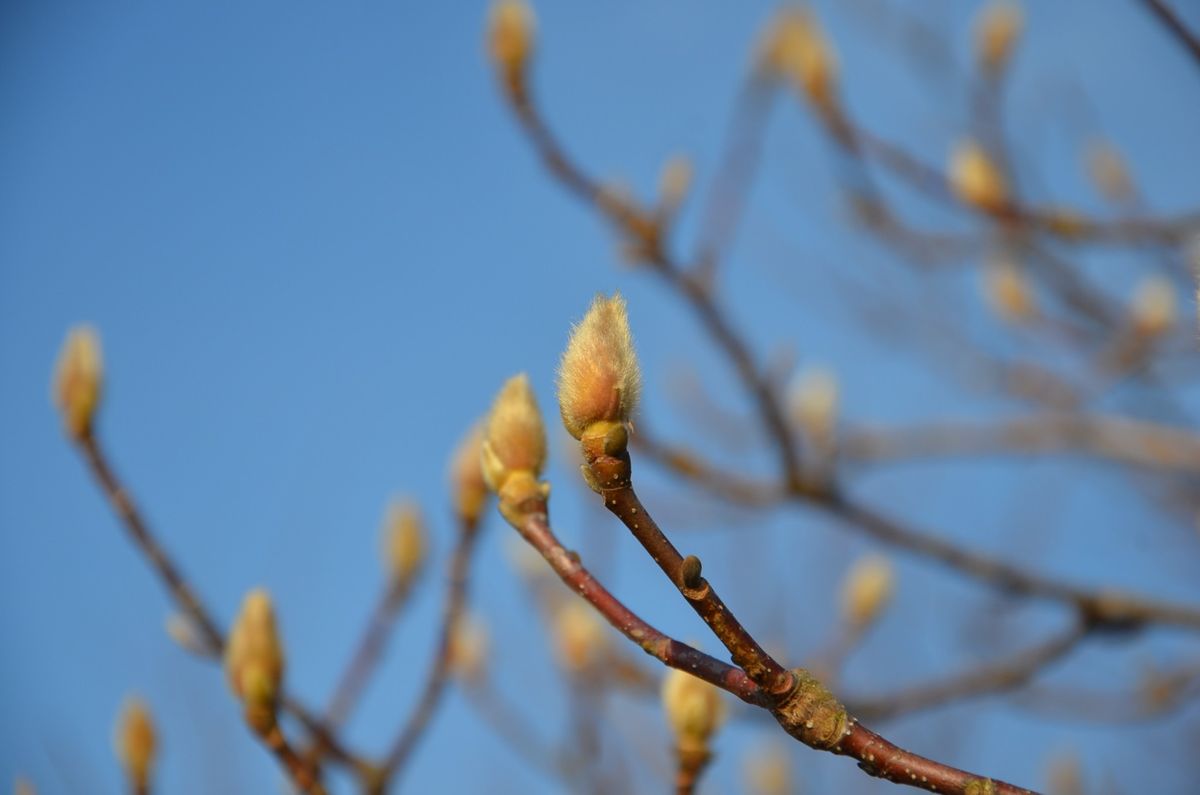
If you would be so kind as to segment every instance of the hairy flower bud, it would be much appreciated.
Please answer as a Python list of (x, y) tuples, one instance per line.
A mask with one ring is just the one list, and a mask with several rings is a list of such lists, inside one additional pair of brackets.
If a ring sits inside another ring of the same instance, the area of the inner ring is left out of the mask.
[(450, 670), (453, 675), (466, 682), (479, 681), (486, 673), (489, 641), (486, 627), (476, 614), (462, 613), (456, 621), (451, 636), (448, 664)]
[(273, 722), (282, 684), (285, 663), (282, 645), (277, 631), (273, 605), (268, 593), (262, 588), (250, 591), (245, 598), (226, 645), (224, 665), (227, 678), (232, 690), (245, 706), (247, 719), (257, 731), (266, 731)]
[(1130, 310), (1133, 322), (1138, 332), (1146, 336), (1157, 336), (1169, 330), (1176, 320), (1176, 303), (1177, 299), (1175, 287), (1169, 280), (1159, 274), (1145, 278), (1138, 286), (1134, 294)]
[(609, 637), (606, 626), (595, 610), (588, 604), (579, 599), (571, 599), (562, 603), (555, 613), (555, 628), (558, 657), (563, 666), (574, 673), (582, 673), (592, 669), (603, 657), (608, 647)]
[(838, 68), (837, 58), (815, 16), (807, 9), (788, 8), (780, 11), (771, 23), (760, 46), (759, 69), (768, 76), (789, 81), (819, 109), (830, 110), (835, 97)]
[(1017, 39), (1021, 34), (1024, 24), (1024, 15), (1021, 7), (1016, 3), (1009, 0), (995, 0), (983, 8), (978, 16), (975, 31), (976, 56), (980, 69), (989, 74), (996, 74), (1002, 71), (1008, 62)]
[(155, 760), (157, 741), (155, 729), (149, 712), (144, 702), (137, 698), (128, 698), (119, 713), (114, 733), (114, 751), (135, 791), (148, 791), (148, 783)]
[(56, 365), (53, 388), (53, 399), (62, 416), (65, 429), (69, 436), (78, 441), (91, 433), (94, 416), (101, 397), (103, 374), (103, 368), (99, 338), (94, 329), (88, 326), (76, 326), (70, 330), (62, 347)]
[(426, 555), (425, 527), (419, 508), (415, 503), (407, 500), (400, 500), (389, 505), (384, 526), (383, 544), (384, 562), (389, 575), (394, 582), (405, 582), (412, 578), (424, 562)]
[(667, 672), (662, 689), (662, 700), (667, 719), (680, 748), (690, 750), (703, 750), (707, 748), (709, 738), (722, 723), (725, 715), (725, 705), (721, 698), (720, 691), (706, 682), (678, 669), (672, 669)]
[(519, 88), (524, 79), (524, 73), (533, 50), (536, 24), (532, 9), (526, 0), (496, 0), (491, 7), (488, 23), (488, 48), (490, 57), (504, 76), (511, 90)]
[(573, 328), (559, 367), (558, 380), (558, 396), (560, 411), (564, 425), (572, 437), (579, 439), (590, 425), (604, 421), (628, 423), (640, 395), (641, 378), (628, 320), (625, 301), (618, 293), (611, 297), (597, 296), (583, 319)]
[(1010, 260), (1001, 258), (989, 263), (983, 271), (983, 287), (986, 300), (996, 315), (1010, 322), (1019, 324), (1029, 320), (1037, 313), (1032, 292), (1022, 270)]
[(546, 454), (546, 439), (540, 411), (526, 375), (522, 373), (509, 379), (503, 386), (497, 396), (485, 424), (483, 441), (480, 448), (482, 472), (486, 482), (493, 491), (500, 492), (513, 473), (524, 472), (536, 478), (544, 465)]
[(956, 196), (965, 203), (984, 210), (994, 210), (1002, 208), (1007, 204), (1008, 194), (1006, 182), (1003, 175), (983, 147), (973, 140), (964, 140), (958, 144), (952, 153), (949, 166), (949, 182)]
[(837, 424), (839, 403), (839, 387), (836, 377), (831, 371), (821, 368), (812, 368), (798, 374), (788, 391), (788, 405), (794, 420), (808, 435), (824, 444), (832, 441)]
[(461, 520), (470, 525), (477, 523), (487, 500), (488, 488), (481, 466), (481, 447), (483, 439), (483, 423), (479, 422), (472, 427), (459, 443), (452, 456), (449, 471), (449, 477), (455, 511)]
[(894, 575), (892, 565), (887, 558), (880, 556), (868, 556), (855, 562), (844, 580), (842, 594), (842, 610), (844, 619), (852, 628), (861, 629), (867, 627), (875, 620), (891, 598), (894, 586)]

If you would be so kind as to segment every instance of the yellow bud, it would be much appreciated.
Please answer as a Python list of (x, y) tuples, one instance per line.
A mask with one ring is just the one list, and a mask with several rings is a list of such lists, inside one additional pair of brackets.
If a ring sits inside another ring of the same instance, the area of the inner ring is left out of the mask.
[(155, 759), (157, 740), (154, 726), (149, 712), (144, 702), (136, 698), (128, 698), (119, 714), (114, 734), (114, 747), (115, 753), (127, 776), (137, 791), (146, 791)]
[(722, 723), (725, 715), (725, 706), (721, 698), (720, 691), (706, 682), (678, 669), (670, 669), (663, 682), (662, 699), (668, 722), (674, 734), (679, 747), (688, 750), (702, 750), (707, 748), (709, 738)]
[(483, 439), (483, 422), (475, 423), (460, 442), (452, 456), (450, 467), (450, 483), (454, 501), (454, 508), (459, 517), (472, 526), (478, 521), (487, 499), (488, 489), (481, 466), (481, 447)]
[(1014, 45), (1024, 26), (1024, 15), (1021, 7), (1017, 3), (1004, 0), (995, 0), (982, 9), (976, 23), (975, 33), (976, 55), (980, 69), (991, 74), (996, 74), (1003, 70), (1009, 61)]
[(894, 575), (892, 565), (888, 559), (880, 556), (871, 556), (860, 559), (852, 566), (843, 583), (842, 598), (843, 619), (851, 626), (860, 629), (869, 626), (891, 599), (894, 586)]
[(1109, 200), (1115, 202), (1128, 200), (1133, 195), (1133, 185), (1123, 157), (1113, 145), (1103, 140), (1096, 140), (1089, 143), (1086, 149), (1086, 171), (1099, 193)]
[(418, 506), (411, 501), (403, 500), (390, 504), (384, 526), (383, 544), (384, 548), (384, 561), (390, 577), (397, 582), (406, 581), (413, 577), (425, 560), (426, 546), (424, 523)]
[(511, 475), (517, 472), (527, 472), (536, 478), (544, 465), (546, 454), (546, 439), (540, 411), (526, 375), (522, 373), (509, 379), (503, 386), (497, 396), (485, 424), (483, 441), (480, 448), (482, 472), (488, 487), (499, 493)]
[(67, 434), (78, 441), (91, 433), (94, 415), (101, 397), (103, 374), (103, 368), (99, 338), (94, 329), (88, 326), (76, 326), (70, 330), (60, 351), (55, 371), (53, 394), (54, 402), (61, 414)]
[(592, 607), (581, 599), (571, 599), (562, 603), (555, 615), (555, 626), (558, 657), (563, 666), (574, 673), (581, 673), (591, 670), (602, 661), (608, 647), (609, 637), (605, 624)]
[(251, 710), (273, 713), (281, 688), (285, 664), (283, 648), (277, 631), (273, 606), (269, 593), (260, 588), (247, 593), (231, 631), (226, 647), (224, 664), (228, 681), (233, 692)]
[(661, 172), (659, 182), (659, 194), (661, 205), (668, 210), (674, 210), (682, 204), (690, 189), (693, 177), (693, 168), (691, 160), (683, 155), (675, 155), (665, 163)]
[(531, 6), (524, 0), (496, 0), (491, 7), (488, 24), (488, 49), (493, 62), (502, 70), (510, 81), (521, 78), (533, 50), (536, 22)]
[(479, 681), (485, 675), (489, 641), (486, 627), (476, 615), (464, 613), (459, 616), (452, 633), (448, 661), (449, 669), (453, 675), (467, 682)]
[(804, 371), (797, 375), (788, 392), (788, 404), (794, 420), (809, 435), (824, 442), (832, 440), (838, 419), (839, 399), (839, 386), (835, 375), (830, 371), (823, 368), (813, 368)]
[(770, 25), (760, 46), (759, 67), (766, 76), (789, 81), (817, 107), (824, 110), (831, 109), (835, 97), (838, 68), (837, 58), (818, 21), (808, 9), (789, 8), (780, 11)]
[(994, 312), (1000, 317), (1008, 321), (1019, 324), (1029, 320), (1037, 313), (1032, 293), (1023, 272), (1017, 265), (1006, 259), (1000, 259), (988, 264), (983, 271), (983, 286), (985, 297)]
[(1007, 203), (1007, 186), (1003, 176), (988, 154), (976, 141), (964, 140), (957, 145), (951, 156), (949, 168), (949, 179), (951, 187), (961, 201), (984, 210), (994, 210), (1003, 208)]
[(1174, 286), (1165, 276), (1155, 275), (1145, 278), (1136, 288), (1131, 307), (1131, 317), (1138, 332), (1147, 336), (1155, 336), (1166, 332), (1176, 322), (1176, 291)]
[(640, 396), (641, 378), (628, 320), (625, 300), (615, 292), (610, 299), (598, 294), (582, 321), (572, 329), (568, 344), (561, 360), (558, 375), (558, 401), (563, 422), (569, 434), (578, 440), (588, 427), (600, 421), (628, 422)]
[(774, 741), (754, 750), (745, 760), (745, 767), (748, 790), (761, 795), (787, 795), (795, 790), (791, 756), (785, 747)]

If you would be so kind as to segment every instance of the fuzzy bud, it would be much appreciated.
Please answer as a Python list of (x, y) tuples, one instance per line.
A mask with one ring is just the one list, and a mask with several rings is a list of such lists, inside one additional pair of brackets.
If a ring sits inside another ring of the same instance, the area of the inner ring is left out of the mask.
[(603, 658), (608, 647), (609, 637), (604, 623), (590, 605), (579, 599), (572, 599), (562, 603), (555, 614), (556, 643), (559, 660), (566, 669), (577, 674), (592, 670)]
[(234, 693), (245, 706), (247, 719), (257, 731), (264, 732), (272, 726), (281, 689), (285, 663), (282, 645), (278, 634), (272, 601), (268, 593), (262, 588), (250, 591), (245, 598), (226, 645), (224, 666), (229, 685)]
[(103, 375), (103, 366), (99, 338), (95, 330), (89, 326), (76, 326), (70, 330), (62, 347), (56, 365), (53, 388), (53, 399), (62, 416), (66, 433), (75, 440), (83, 439), (91, 433), (94, 415), (101, 398)]
[(453, 675), (466, 682), (476, 682), (482, 679), (485, 674), (489, 648), (489, 641), (486, 627), (476, 615), (464, 613), (456, 620), (450, 641), (448, 665)]
[(839, 399), (839, 387), (836, 377), (831, 371), (821, 368), (812, 368), (797, 375), (788, 391), (788, 405), (794, 421), (809, 435), (822, 443), (829, 443), (833, 438), (838, 419)]
[(513, 473), (524, 472), (536, 478), (544, 465), (546, 454), (546, 439), (540, 411), (526, 375), (522, 373), (509, 379), (498, 393), (486, 422), (481, 450), (482, 473), (488, 486), (494, 491), (500, 492)]
[(559, 367), (558, 380), (558, 397), (561, 416), (568, 433), (578, 440), (592, 424), (607, 421), (625, 424), (629, 421), (640, 395), (641, 377), (629, 325), (625, 301), (618, 293), (611, 297), (597, 296), (583, 319), (573, 328)]
[(844, 581), (842, 591), (842, 610), (844, 619), (852, 628), (863, 629), (872, 624), (891, 599), (894, 587), (894, 574), (892, 565), (887, 558), (880, 556), (869, 556), (854, 562)]
[(1006, 0), (995, 0), (982, 9), (976, 23), (975, 34), (976, 57), (980, 69), (986, 73), (994, 75), (1004, 70), (1024, 26), (1024, 15), (1021, 7), (1017, 3)]
[(1036, 315), (1036, 308), (1032, 292), (1023, 272), (1017, 265), (1006, 259), (999, 259), (987, 265), (983, 271), (983, 289), (986, 300), (996, 315), (1007, 321), (1017, 324), (1025, 323)]
[(472, 526), (477, 523), (487, 500), (488, 488), (481, 466), (481, 447), (483, 439), (483, 422), (475, 424), (459, 443), (452, 457), (449, 472), (449, 477), (456, 514), (466, 523)]
[(663, 682), (662, 701), (668, 722), (675, 736), (679, 749), (700, 751), (707, 749), (709, 739), (725, 718), (725, 705), (721, 698), (720, 691), (706, 682), (678, 669), (670, 669)]
[(807, 9), (790, 8), (782, 10), (771, 23), (760, 47), (759, 70), (767, 76), (789, 81), (819, 109), (828, 110), (833, 107), (837, 85), (838, 69), (837, 57), (814, 15)]
[(983, 147), (973, 140), (964, 140), (958, 144), (952, 153), (949, 166), (949, 182), (956, 196), (963, 202), (986, 211), (992, 211), (1005, 207), (1008, 197), (1007, 186), (1003, 175)]
[(394, 582), (406, 582), (415, 575), (424, 562), (426, 555), (426, 531), (419, 507), (411, 501), (404, 500), (393, 503), (389, 506), (384, 526), (383, 543), (384, 562), (389, 575)]
[(114, 751), (135, 791), (141, 792), (148, 791), (148, 785), (155, 760), (157, 741), (155, 728), (149, 712), (144, 702), (137, 698), (128, 698), (124, 704), (118, 717), (114, 732)]
[(1176, 320), (1176, 307), (1177, 297), (1174, 285), (1163, 276), (1156, 275), (1147, 277), (1136, 288), (1130, 310), (1134, 326), (1140, 334), (1147, 336), (1157, 336), (1169, 330)]
[(524, 0), (496, 0), (491, 7), (488, 23), (488, 48), (491, 59), (503, 75), (510, 90), (517, 91), (523, 84), (525, 71), (533, 50), (536, 30), (536, 22), (531, 6)]

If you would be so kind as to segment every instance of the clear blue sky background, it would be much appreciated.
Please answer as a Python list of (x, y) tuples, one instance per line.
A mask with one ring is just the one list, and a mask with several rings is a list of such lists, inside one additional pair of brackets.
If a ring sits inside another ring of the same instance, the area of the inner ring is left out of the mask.
[[(481, 44), (483, 2), (8, 2), (0, 13), (0, 788), (24, 772), (47, 794), (120, 792), (109, 729), (124, 694), (137, 690), (152, 704), (163, 734), (162, 793), (276, 792), (278, 772), (244, 730), (218, 671), (179, 652), (161, 629), (170, 608), (160, 587), (126, 541), (67, 443), (47, 399), (51, 364), (67, 327), (88, 320), (102, 331), (109, 377), (100, 431), (154, 526), (224, 622), (250, 586), (265, 584), (278, 598), (294, 690), (311, 703), (324, 701), (380, 584), (377, 530), (388, 497), (412, 493), (428, 508), (438, 554), (451, 546), (443, 476), (446, 454), (506, 376), (525, 368), (553, 417), (552, 371), (568, 327), (597, 290), (626, 292), (647, 372), (647, 421), (677, 439), (688, 427), (671, 397), (684, 372), (697, 371), (720, 403), (741, 411), (745, 404), (688, 316), (657, 283), (619, 263), (611, 234), (542, 175), (499, 101)], [(706, 185), (752, 45), (772, 3), (623, 2), (541, 4), (537, 86), (553, 123), (593, 171), (648, 195), (661, 162), (677, 150), (694, 154)], [(841, 275), (898, 280), (903, 272), (847, 231), (827, 148), (806, 113), (788, 101), (770, 131), (765, 175), (723, 290), (763, 357), (785, 346), (839, 369), (853, 419), (922, 418), (975, 405), (889, 341), (865, 335), (837, 289)], [(1010, 98), (1024, 166), (1038, 166), (1040, 197), (1095, 206), (1077, 166), (1080, 140), (1102, 129), (1129, 153), (1155, 208), (1196, 206), (1200, 73), (1131, 0), (1074, 0), (1035, 7)], [(856, 480), (863, 495), (982, 549), (1036, 559), (1041, 569), (1088, 582), (1111, 582), (1197, 603), (1194, 530), (1154, 524), (1119, 472), (1054, 463), (1018, 467), (993, 463), (960, 467), (930, 465)], [(1200, 771), (1170, 730), (1196, 725), (1196, 711), (1147, 726), (1114, 728), (1045, 721), (1015, 708), (967, 706), (891, 726), (900, 741), (1034, 785), (1054, 752), (1077, 748), (1095, 785), (1109, 778), (1130, 793), (1130, 764), (1140, 762), (1157, 792), (1183, 792)], [(828, 637), (831, 594), (844, 565), (865, 546), (809, 514), (789, 513), (741, 534), (706, 532), (687, 537), (728, 597), (797, 659)], [(850, 104), (871, 124), (938, 161), (966, 122), (966, 83), (951, 70), (907, 68), (870, 2), (823, 4), (841, 45)], [(995, 606), (980, 589), (905, 560), (898, 609), (910, 619), (880, 628), (850, 667), (848, 684), (875, 691), (979, 659), (962, 622)], [(497, 684), (549, 739), (565, 726), (564, 691), (543, 659), (544, 636), (503, 559), (507, 527), (489, 524), (474, 591), (496, 637)], [(556, 785), (520, 764), (454, 693), (406, 778), (407, 791), (556, 791)], [(551, 473), (561, 534), (597, 559), (619, 595), (678, 636), (703, 638), (702, 629), (628, 540), (584, 498), (561, 454)], [(351, 730), (352, 741), (381, 750), (402, 718), (425, 667), (439, 602), (428, 587), (397, 634), (387, 664)], [(1196, 647), (1177, 633), (1154, 633), (1136, 655), (1097, 643), (1065, 668), (1072, 682), (1130, 682), (1138, 661), (1182, 662)], [(798, 749), (795, 756), (808, 792), (884, 791), (845, 762)], [(618, 698), (611, 723), (655, 753), (668, 742), (654, 707)], [(942, 0), (922, 12), (952, 39), (954, 64), (965, 64), (971, 8)], [(758, 735), (739, 726), (725, 739), (710, 791), (736, 789), (740, 752)], [(705, 510), (642, 468), (668, 517)], [(1063, 618), (1052, 610), (1027, 609), (1015, 646)], [(708, 510), (709, 527), (743, 527), (746, 517)]]

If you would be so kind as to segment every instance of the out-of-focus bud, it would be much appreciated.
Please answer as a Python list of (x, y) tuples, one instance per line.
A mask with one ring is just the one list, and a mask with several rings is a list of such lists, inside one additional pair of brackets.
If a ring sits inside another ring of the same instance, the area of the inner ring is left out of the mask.
[(791, 8), (780, 11), (770, 24), (760, 46), (759, 69), (766, 76), (789, 81), (820, 110), (828, 111), (833, 108), (836, 96), (838, 71), (837, 57), (818, 21), (809, 9)]
[(589, 427), (598, 422), (628, 423), (640, 394), (641, 378), (628, 320), (625, 300), (617, 293), (611, 297), (597, 296), (581, 322), (573, 328), (559, 367), (558, 378), (558, 399), (564, 427), (578, 440)]
[(772, 742), (753, 750), (745, 759), (745, 776), (747, 783), (747, 790), (762, 795), (788, 795), (794, 791), (794, 776), (791, 758), (786, 748), (777, 743)]
[(974, 141), (968, 139), (959, 143), (952, 152), (949, 167), (949, 182), (956, 196), (965, 203), (987, 211), (992, 211), (1005, 207), (1008, 198), (1007, 187), (1004, 177), (984, 148)]
[(489, 55), (503, 76), (510, 91), (517, 93), (523, 89), (526, 68), (533, 51), (536, 28), (536, 21), (529, 3), (524, 0), (496, 0), (491, 7), (488, 23), (488, 45)]
[(93, 327), (81, 325), (70, 330), (62, 347), (56, 365), (53, 388), (53, 400), (61, 414), (67, 434), (75, 440), (80, 440), (91, 434), (94, 416), (101, 397), (103, 377), (103, 368), (99, 338)]
[(426, 531), (419, 507), (411, 501), (401, 500), (389, 505), (384, 526), (383, 543), (384, 562), (390, 577), (397, 583), (409, 581), (417, 572), (424, 562), (426, 555)]
[(995, 75), (1003, 70), (1010, 59), (1014, 46), (1022, 31), (1024, 24), (1024, 16), (1021, 6), (1009, 0), (995, 0), (982, 9), (976, 23), (975, 33), (976, 55), (980, 69), (989, 74)]
[(1050, 795), (1084, 795), (1083, 771), (1081, 763), (1077, 754), (1073, 752), (1064, 752), (1053, 755), (1048, 763), (1046, 777), (1047, 783), (1046, 792)]
[(1008, 258), (1000, 258), (988, 263), (982, 272), (984, 297), (996, 315), (1005, 320), (1015, 324), (1025, 323), (1038, 314), (1031, 289), (1022, 270)]
[(477, 523), (487, 501), (488, 489), (481, 466), (481, 447), (483, 439), (483, 422), (475, 423), (457, 446), (451, 460), (449, 476), (454, 502), (454, 508), (460, 519), (468, 525), (473, 526)]
[(1109, 142), (1102, 140), (1093, 140), (1086, 147), (1086, 172), (1098, 192), (1108, 200), (1114, 202), (1128, 201), (1133, 195), (1133, 184), (1124, 159), (1119, 151)]
[(875, 621), (892, 597), (894, 586), (894, 578), (893, 567), (887, 558), (880, 556), (868, 556), (855, 562), (844, 580), (842, 592), (842, 608), (844, 621), (854, 629), (864, 629)]
[(146, 792), (155, 761), (157, 741), (155, 729), (149, 712), (144, 702), (137, 698), (128, 698), (124, 704), (119, 714), (114, 733), (114, 751), (135, 791)]
[(693, 175), (693, 166), (691, 161), (686, 155), (675, 155), (666, 161), (660, 174), (659, 185), (659, 199), (661, 207), (669, 212), (673, 212), (678, 209), (686, 198), (692, 183)]
[(283, 648), (277, 631), (272, 599), (264, 589), (255, 589), (246, 595), (227, 642), (224, 663), (227, 678), (232, 691), (243, 702), (247, 720), (256, 731), (265, 732), (274, 725), (277, 704), (281, 689), (285, 664)]
[(182, 613), (172, 613), (167, 619), (165, 626), (166, 632), (170, 639), (187, 652), (201, 656), (212, 653), (207, 642), (193, 619)]
[(526, 375), (522, 373), (509, 379), (498, 393), (486, 422), (481, 450), (482, 473), (489, 487), (499, 493), (509, 478), (516, 472), (526, 472), (536, 478), (544, 465), (546, 452), (546, 439), (540, 411)]
[(17, 778), (14, 787), (14, 791), (15, 795), (37, 795), (36, 791), (32, 783), (27, 778)]
[(709, 684), (678, 669), (670, 669), (663, 682), (662, 701), (668, 722), (675, 736), (678, 748), (684, 751), (706, 751), (710, 737), (723, 722), (725, 715), (725, 705), (721, 698), (720, 691)]
[(1145, 336), (1157, 336), (1169, 330), (1176, 321), (1176, 307), (1177, 299), (1175, 287), (1166, 277), (1154, 275), (1145, 278), (1136, 288), (1130, 310), (1132, 321), (1137, 332)]
[(609, 637), (604, 623), (592, 607), (580, 599), (571, 599), (562, 603), (555, 613), (556, 648), (561, 664), (572, 673), (580, 674), (592, 670), (604, 657), (608, 649)]
[(833, 441), (838, 420), (840, 391), (837, 379), (833, 372), (824, 368), (812, 368), (803, 371), (795, 377), (787, 393), (787, 402), (794, 421), (813, 439), (823, 444)]
[(486, 627), (477, 615), (465, 613), (460, 615), (454, 626), (451, 638), (448, 663), (449, 669), (452, 675), (468, 683), (480, 681), (486, 675), (486, 666), (489, 649), (489, 641)]

